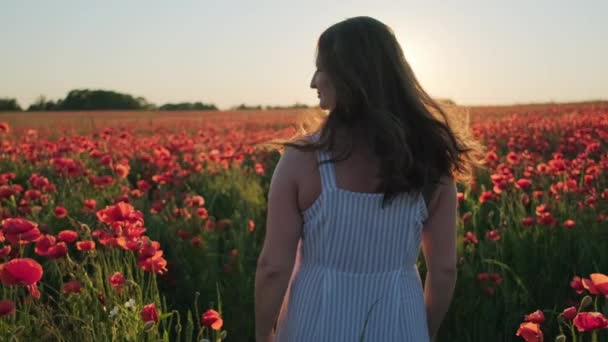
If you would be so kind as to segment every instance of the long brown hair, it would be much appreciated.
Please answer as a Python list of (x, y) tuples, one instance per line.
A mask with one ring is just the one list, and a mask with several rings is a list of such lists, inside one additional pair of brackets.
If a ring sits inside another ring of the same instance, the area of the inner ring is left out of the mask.
[[(456, 133), (442, 107), (425, 92), (414, 75), (391, 28), (371, 17), (362, 16), (347, 19), (328, 28), (319, 37), (317, 47), (317, 61), (328, 74), (336, 90), (336, 105), (325, 118), (320, 126), (314, 133), (318, 134), (318, 139), (312, 140), (302, 135), (280, 144), (305, 151), (328, 150), (333, 152), (333, 162), (347, 159), (351, 154), (354, 141), (365, 144), (380, 160), (380, 176), (381, 182), (377, 191), (384, 193), (383, 205), (400, 193), (422, 190), (437, 183), (440, 177), (445, 175), (462, 180), (471, 180), (472, 167), (475, 163), (471, 155), (480, 147)], [(336, 144), (338, 131), (348, 131), (346, 144)]]

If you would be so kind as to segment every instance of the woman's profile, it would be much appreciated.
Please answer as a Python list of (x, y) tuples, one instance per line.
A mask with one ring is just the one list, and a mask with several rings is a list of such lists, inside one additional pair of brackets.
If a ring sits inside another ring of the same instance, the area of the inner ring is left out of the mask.
[[(354, 17), (335, 24), (322, 33), (317, 42), (316, 70), (309, 86), (318, 91), (320, 107), (329, 112), (321, 126), (315, 131), (283, 143), (286, 148), (273, 174), (268, 197), (267, 229), (263, 248), (258, 260), (255, 295), (257, 341), (433, 341), (451, 302), (456, 280), (456, 230), (457, 198), (456, 177), (470, 171), (472, 147), (450, 127), (445, 112), (422, 88), (415, 77), (392, 30), (380, 21), (369, 17)], [(423, 287), (416, 263), (421, 247), (427, 271)]]

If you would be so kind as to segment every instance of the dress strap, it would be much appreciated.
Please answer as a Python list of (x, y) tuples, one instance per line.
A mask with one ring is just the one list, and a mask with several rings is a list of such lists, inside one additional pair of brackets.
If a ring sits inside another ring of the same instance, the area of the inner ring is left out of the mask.
[(324, 162), (331, 159), (330, 153), (326, 151), (317, 151), (317, 158), (319, 162), (319, 168), (321, 183), (323, 189), (336, 189), (336, 180), (334, 164), (333, 162)]

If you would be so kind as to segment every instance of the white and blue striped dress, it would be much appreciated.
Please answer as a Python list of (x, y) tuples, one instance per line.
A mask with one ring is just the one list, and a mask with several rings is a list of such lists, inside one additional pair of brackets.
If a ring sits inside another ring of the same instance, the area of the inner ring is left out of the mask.
[[(422, 285), (416, 262), (420, 250), (422, 223), (428, 214), (422, 193), (401, 194), (382, 210), (382, 194), (353, 192), (337, 187), (333, 163), (322, 163), (319, 167), (321, 178), (322, 191), (312, 206), (302, 213), (304, 223), (301, 244), (301, 265), (292, 278), (277, 326), (276, 342), (325, 341), (357, 342), (362, 341), (429, 341)], [(319, 161), (330, 159), (330, 153), (317, 151)]]

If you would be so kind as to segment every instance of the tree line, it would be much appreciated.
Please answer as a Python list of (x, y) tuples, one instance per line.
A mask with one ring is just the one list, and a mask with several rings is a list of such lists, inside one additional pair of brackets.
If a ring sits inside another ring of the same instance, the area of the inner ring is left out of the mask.
[[(168, 111), (187, 110), (218, 110), (217, 106), (211, 103), (195, 102), (168, 103), (158, 106), (149, 102), (144, 97), (137, 97), (127, 94), (106, 90), (75, 89), (70, 91), (64, 99), (59, 99), (56, 101), (48, 100), (42, 95), (25, 110), (30, 111), (59, 111), (82, 110), (164, 110)], [(242, 104), (232, 107), (233, 110), (253, 110), (276, 109), (290, 109), (309, 108), (304, 104), (297, 103), (290, 106), (272, 106), (250, 105)], [(17, 100), (13, 98), (0, 98), (0, 111), (23, 111), (24, 109), (19, 105)]]
[[(218, 110), (214, 104), (208, 104), (200, 102), (190, 103), (168, 103), (159, 107), (149, 102), (144, 97), (137, 97), (127, 94), (106, 90), (75, 89), (70, 91), (64, 99), (59, 99), (56, 101), (48, 100), (43, 96), (41, 96), (25, 110), (30, 111), (58, 111), (81, 110)], [(23, 110), (15, 98), (0, 98), (0, 110), (5, 111), (21, 111)]]

